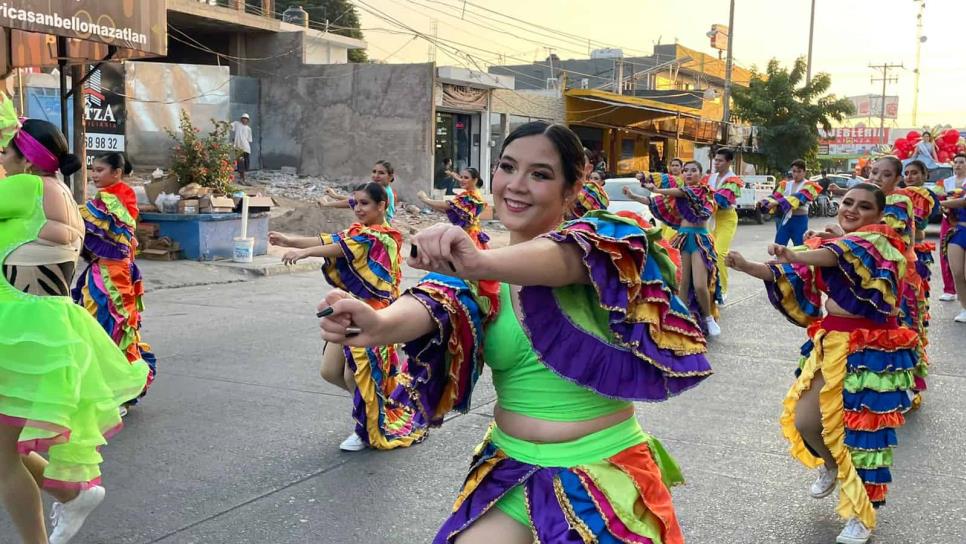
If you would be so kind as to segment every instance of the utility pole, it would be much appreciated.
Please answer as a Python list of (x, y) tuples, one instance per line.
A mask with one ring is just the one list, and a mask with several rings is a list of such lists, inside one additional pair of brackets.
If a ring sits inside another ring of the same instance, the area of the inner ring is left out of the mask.
[(927, 38), (924, 34), (924, 27), (923, 22), (926, 4), (924, 0), (913, 0), (920, 4), (917, 19), (917, 38), (914, 77), (914, 91), (912, 117), (912, 127), (918, 127), (917, 122), (920, 80), (921, 72), (921, 52), (922, 44), (926, 42)]
[(897, 64), (886, 63), (879, 65), (874, 65), (870, 64), (869, 67), (882, 72), (882, 78), (872, 78), (871, 83), (882, 82), (882, 87), (880, 107), (880, 130), (879, 141), (880, 145), (885, 144), (885, 136), (884, 129), (885, 113), (886, 87), (888, 83), (898, 83), (898, 77), (889, 77), (890, 70), (898, 68), (904, 68), (903, 64)]
[(807, 70), (806, 85), (810, 84), (812, 75), (813, 42), (814, 34), (815, 10), (816, 0), (811, 0), (811, 13), (807, 62)]
[(733, 57), (734, 14), (735, 10), (735, 0), (731, 0), (730, 5), (726, 68), (723, 102), (722, 133), (722, 140), (726, 145), (728, 134), (728, 127), (730, 123), (730, 105), (732, 81)]
[(434, 64), (436, 63), (437, 57), (436, 43), (438, 39), (438, 20), (434, 19), (431, 22), (431, 32), (434, 40), (430, 41), (428, 48), (428, 61)]

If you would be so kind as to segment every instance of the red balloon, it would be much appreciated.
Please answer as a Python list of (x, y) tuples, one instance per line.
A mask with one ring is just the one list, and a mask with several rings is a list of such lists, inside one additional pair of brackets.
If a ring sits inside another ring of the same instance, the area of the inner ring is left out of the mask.
[(904, 160), (910, 157), (910, 151), (907, 149), (903, 149), (895, 148), (892, 154), (899, 158), (899, 159)]
[(949, 143), (954, 144), (959, 140), (960, 136), (959, 132), (954, 129), (949, 129), (942, 134), (942, 140)]
[(944, 150), (940, 150), (937, 154), (938, 159), (940, 163), (945, 163), (949, 162), (951, 158), (950, 153)]
[(907, 147), (909, 144), (908, 140), (904, 138), (899, 138), (895, 140), (894, 145), (895, 148), (900, 149)]
[(907, 133), (906, 138), (907, 141), (916, 142), (920, 140), (921, 138), (921, 134), (917, 131), (914, 130)]

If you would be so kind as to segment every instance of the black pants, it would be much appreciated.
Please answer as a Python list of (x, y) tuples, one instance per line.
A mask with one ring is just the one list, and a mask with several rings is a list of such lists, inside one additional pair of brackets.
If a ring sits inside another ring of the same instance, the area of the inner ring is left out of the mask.
[(250, 167), (250, 154), (246, 152), (242, 152), (239, 156), (236, 165), (236, 171), (243, 173), (248, 171)]

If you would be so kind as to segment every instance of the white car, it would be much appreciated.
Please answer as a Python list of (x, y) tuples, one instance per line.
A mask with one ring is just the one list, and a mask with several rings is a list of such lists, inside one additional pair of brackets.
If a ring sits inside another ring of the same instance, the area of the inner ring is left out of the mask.
[(623, 192), (624, 187), (630, 187), (635, 194), (642, 196), (649, 196), (650, 192), (642, 187), (639, 181), (635, 178), (614, 178), (606, 180), (604, 187), (609, 199), (608, 211), (615, 213), (622, 211), (629, 211), (639, 215), (653, 224), (655, 223), (653, 216), (648, 207), (627, 197)]

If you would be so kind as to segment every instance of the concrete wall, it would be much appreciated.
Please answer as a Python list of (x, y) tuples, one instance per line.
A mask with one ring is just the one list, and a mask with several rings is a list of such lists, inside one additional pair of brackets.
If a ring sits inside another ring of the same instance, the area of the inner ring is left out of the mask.
[(261, 91), (262, 133), (262, 164), (266, 169), (295, 166), (300, 174), (322, 176), (330, 180), (348, 183), (368, 180), (370, 170), (375, 160), (386, 159), (394, 165), (397, 180), (394, 187), (400, 197), (411, 201), (419, 190), (430, 190), (432, 176), (433, 90), (434, 72), (431, 64), (402, 65), (346, 64), (340, 65), (280, 67), (278, 77), (263, 77)]
[(189, 113), (192, 123), (204, 133), (210, 132), (214, 126), (209, 120), (230, 121), (229, 99), (230, 79), (228, 67), (208, 66), (151, 62), (127, 62), (126, 66), (125, 87), (127, 116), (126, 121), (126, 146), (133, 163), (141, 167), (168, 167), (174, 143), (165, 129), (178, 129), (180, 112), (183, 108)]
[(563, 123), (565, 119), (565, 103), (563, 97), (556, 92), (550, 93), (539, 91), (532, 92), (507, 89), (494, 89), (492, 92), (491, 111), (495, 113), (501, 113), (541, 119), (559, 123)]

